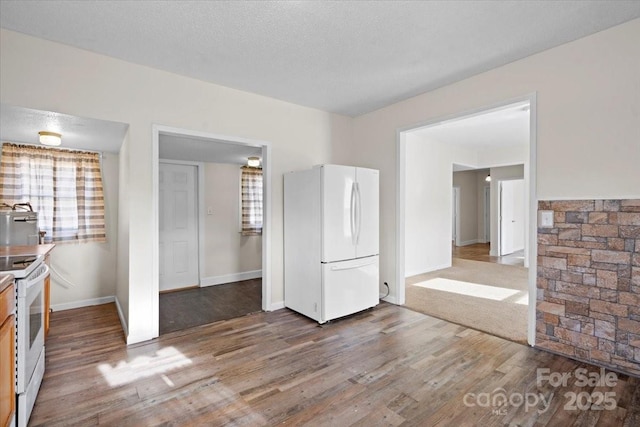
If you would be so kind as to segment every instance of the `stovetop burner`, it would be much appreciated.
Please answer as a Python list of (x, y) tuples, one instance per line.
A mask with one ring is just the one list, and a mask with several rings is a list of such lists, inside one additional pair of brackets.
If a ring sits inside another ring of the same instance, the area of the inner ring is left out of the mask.
[(28, 255), (26, 256), (4, 256), (0, 257), (0, 272), (9, 272), (25, 270), (34, 262), (39, 258), (33, 255)]

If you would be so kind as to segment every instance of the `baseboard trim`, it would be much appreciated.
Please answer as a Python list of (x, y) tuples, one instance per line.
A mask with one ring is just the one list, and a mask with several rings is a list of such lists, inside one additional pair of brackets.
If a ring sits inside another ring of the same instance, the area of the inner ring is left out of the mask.
[(151, 340), (158, 337), (156, 334), (156, 336), (150, 335), (138, 335), (140, 336), (127, 335), (126, 340), (126, 342), (127, 346)]
[(394, 296), (389, 295), (389, 296), (384, 297), (384, 295), (382, 294), (380, 294), (380, 299), (386, 302), (391, 303), (399, 306), (397, 298)]
[(284, 301), (279, 301), (281, 302), (271, 303), (269, 306), (268, 311), (274, 311), (278, 310), (283, 309), (285, 308), (285, 304)]
[(117, 310), (121, 325), (122, 329), (126, 338), (128, 335), (128, 326), (126, 321), (126, 317), (125, 317), (121, 306), (117, 297), (115, 297), (115, 302)]
[(451, 264), (443, 264), (438, 266), (432, 267), (426, 270), (405, 273), (405, 278), (416, 276), (418, 275), (427, 273), (451, 267), (453, 265)]
[(474, 244), (479, 243), (479, 240), (477, 239), (473, 239), (475, 240), (471, 240), (460, 242), (461, 243), (457, 246), (466, 246)]
[(255, 270), (218, 276), (213, 276), (201, 278), (200, 282), (200, 286), (203, 287), (212, 286), (229, 283), (246, 280), (254, 279), (262, 277), (262, 270)]
[(115, 301), (115, 296), (105, 296), (107, 297), (102, 297), (83, 300), (70, 302), (68, 303), (56, 304), (51, 306), (52, 311), (61, 311), (91, 306), (104, 304), (111, 303)]

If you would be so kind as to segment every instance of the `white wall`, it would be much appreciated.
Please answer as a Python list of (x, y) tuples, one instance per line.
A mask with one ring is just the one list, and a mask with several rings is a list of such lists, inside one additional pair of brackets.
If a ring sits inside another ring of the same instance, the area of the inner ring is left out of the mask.
[(621, 25), (506, 65), (470, 78), (356, 118), (354, 122), (354, 149), (358, 154), (358, 163), (381, 170), (381, 280), (390, 283), (392, 300), (397, 289), (396, 260), (397, 130), (414, 125), (501, 103), (537, 92), (537, 195), (539, 199), (576, 198), (638, 198), (640, 194), (640, 170), (637, 166), (640, 162), (640, 54), (640, 18)]
[(240, 166), (232, 164), (205, 163), (204, 172), (205, 177), (204, 188), (205, 209), (212, 208), (212, 215), (205, 215), (204, 231), (205, 237), (203, 270), (201, 274), (208, 283), (224, 283), (224, 280), (234, 281), (234, 277), (242, 277), (241, 273), (245, 273), (261, 270), (262, 244), (262, 236), (243, 236), (240, 232)]
[(58, 243), (51, 253), (51, 263), (53, 270), (51, 277), (51, 305), (54, 310), (72, 308), (76, 307), (79, 302), (88, 300), (98, 302), (101, 297), (114, 297), (116, 289), (116, 268), (118, 225), (118, 198), (119, 156), (111, 153), (104, 153), (102, 159), (102, 171), (105, 206), (106, 243)]
[[(406, 187), (405, 222), (406, 231), (405, 248), (405, 275), (410, 276), (451, 266), (452, 196), (452, 163), (469, 164), (475, 162), (475, 153), (467, 150), (452, 147), (436, 141), (424, 139), (409, 133), (405, 136), (406, 142), (406, 156), (407, 160), (405, 172)], [(391, 177), (385, 176), (381, 181), (381, 199), (384, 198), (386, 186)], [(383, 213), (387, 203), (395, 204), (393, 200), (380, 202)], [(386, 277), (380, 276), (386, 282)]]
[(160, 71), (6, 30), (0, 30), (0, 101), (8, 104), (87, 117), (129, 123), (127, 152), (129, 170), (125, 194), (120, 195), (130, 203), (124, 215), (129, 219), (122, 225), (127, 229), (129, 257), (117, 265), (123, 274), (118, 276), (118, 299), (124, 287), (128, 288), (128, 304), (120, 301), (127, 314), (129, 344), (158, 336), (156, 313), (158, 302), (151, 283), (153, 226), (152, 179), (152, 123), (217, 134), (266, 141), (272, 143), (272, 229), (271, 244), (272, 298), (268, 305), (278, 307), (283, 300), (282, 175), (285, 171), (306, 168), (331, 161), (331, 152), (342, 148), (332, 146), (332, 139), (346, 141), (350, 139), (351, 126), (348, 119), (328, 113)]
[(129, 216), (130, 212), (129, 193), (126, 183), (130, 181), (129, 152), (129, 138), (128, 131), (120, 148), (119, 163), (119, 188), (118, 201), (119, 199), (118, 214), (117, 262), (116, 275), (117, 273), (116, 287), (116, 303), (121, 321), (125, 330), (125, 336), (128, 335), (129, 291), (129, 224), (130, 220)]
[[(357, 160), (358, 156), (354, 155), (353, 148), (353, 119), (350, 117), (334, 115), (333, 114), (331, 122), (331, 152), (330, 156), (332, 164), (352, 164), (354, 158)], [(359, 166), (357, 163), (353, 163), (354, 165)]]

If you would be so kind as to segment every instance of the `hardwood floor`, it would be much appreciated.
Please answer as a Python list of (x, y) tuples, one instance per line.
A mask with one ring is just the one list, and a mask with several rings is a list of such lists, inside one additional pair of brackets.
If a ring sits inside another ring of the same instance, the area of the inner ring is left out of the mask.
[(243, 281), (207, 287), (195, 288), (172, 292), (161, 293), (159, 300), (159, 326), (161, 335), (166, 333), (211, 323), (221, 320), (225, 320), (261, 311), (262, 307), (262, 279), (252, 279)]
[(478, 243), (465, 246), (453, 246), (452, 252), (452, 256), (456, 258), (502, 264), (520, 266), (524, 266), (524, 251), (520, 251), (504, 256), (490, 256), (490, 243)]
[[(420, 314), (401, 307), (383, 303), (375, 308), (319, 327), (317, 323), (286, 309), (250, 315), (168, 334), (149, 342), (126, 347), (114, 304), (52, 313), (47, 350), (47, 371), (29, 424), (33, 426), (113, 425), (122, 426), (248, 425), (371, 426), (393, 425), (416, 426), (517, 426), (640, 426), (640, 379), (617, 374), (615, 386), (579, 386), (575, 369), (582, 368), (596, 374), (597, 368)], [(609, 410), (567, 410), (564, 405), (571, 404), (571, 393), (585, 393), (580, 403), (586, 405), (586, 398), (606, 392), (616, 407)], [(537, 383), (537, 368), (548, 368), (550, 373), (572, 374), (565, 385), (553, 384), (543, 378)], [(501, 391), (508, 399), (502, 406), (490, 406)], [(525, 392), (531, 406), (525, 406), (520, 398)]]

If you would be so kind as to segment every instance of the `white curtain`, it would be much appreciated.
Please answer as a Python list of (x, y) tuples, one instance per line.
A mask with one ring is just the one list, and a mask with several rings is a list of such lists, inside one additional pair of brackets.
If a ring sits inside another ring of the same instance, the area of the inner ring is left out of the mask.
[(12, 204), (29, 202), (38, 214), (39, 229), (46, 232), (45, 242), (71, 242), (106, 241), (104, 213), (104, 199), (99, 154), (87, 152), (62, 150), (36, 146), (5, 143), (2, 148), (2, 156), (0, 166), (0, 203)]
[(244, 166), (241, 173), (242, 221), (242, 236), (262, 235), (263, 217), (263, 180), (262, 169), (253, 167)]

